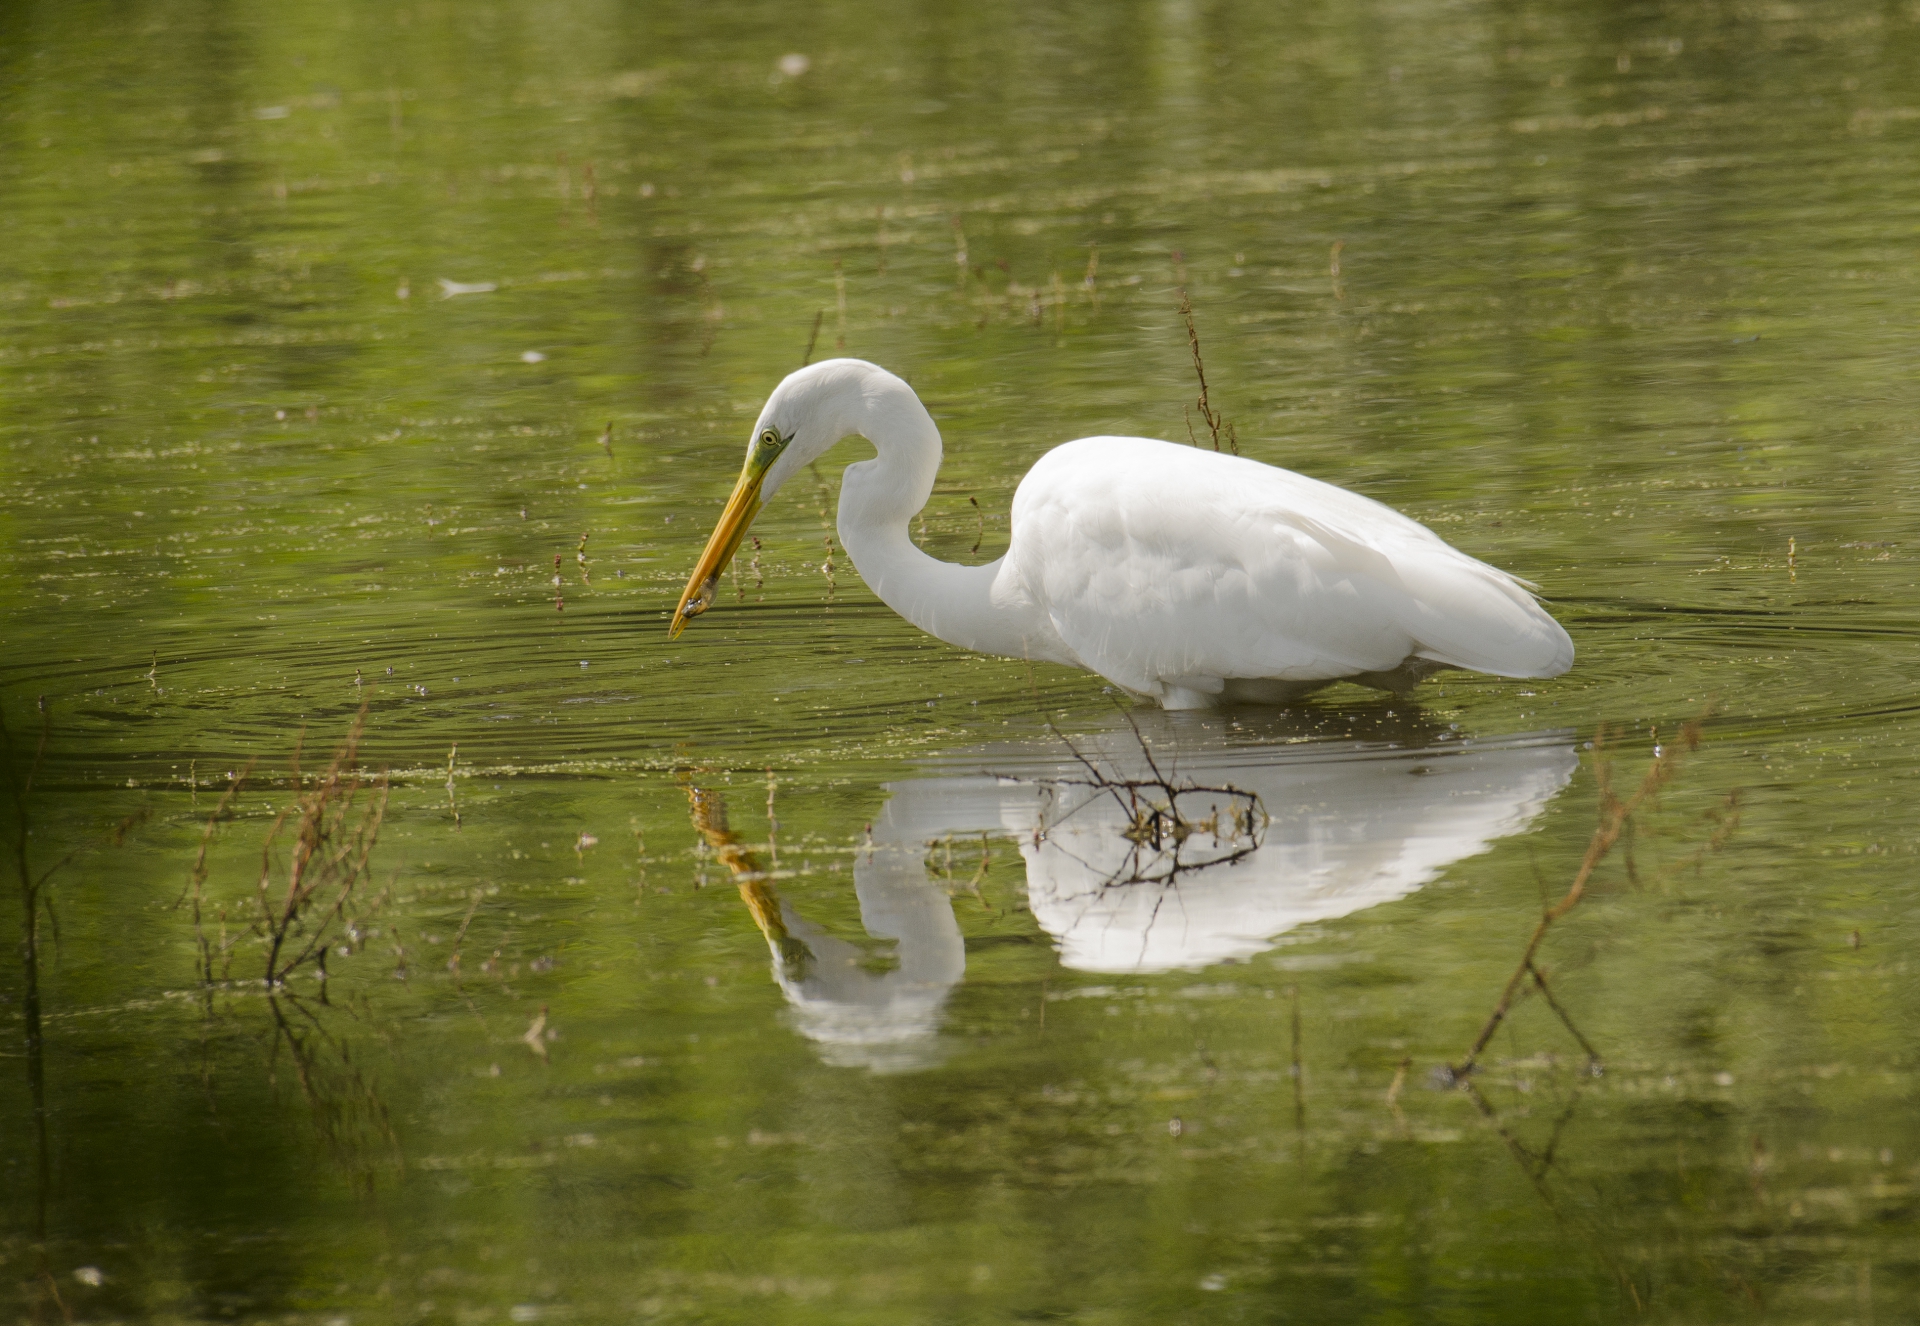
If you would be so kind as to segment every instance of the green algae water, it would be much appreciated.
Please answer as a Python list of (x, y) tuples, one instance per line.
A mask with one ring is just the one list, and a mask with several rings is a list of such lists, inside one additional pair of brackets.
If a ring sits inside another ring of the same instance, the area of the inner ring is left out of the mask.
[[(1920, 11), (1903, 5), (1446, 3), (1006, 5), (207, 4), (13, 5), (0, 15), (0, 679), (6, 969), (0, 984), (0, 1290), (10, 1319), (39, 1322), (1892, 1322), (1920, 1315), (1920, 983), (1913, 802), (1919, 789)], [(911, 380), (944, 430), (947, 462), (915, 537), (949, 560), (997, 557), (1016, 481), (1050, 444), (1097, 432), (1208, 439), (1178, 307), (1190, 292), (1211, 394), (1243, 453), (1356, 489), (1418, 517), (1464, 550), (1538, 582), (1580, 651), (1574, 671), (1548, 683), (1441, 674), (1403, 700), (1341, 685), (1289, 709), (1126, 715), (1099, 677), (963, 654), (917, 633), (866, 592), (830, 527), (842, 447), (763, 514), (710, 612), (672, 642), (665, 627), (769, 389), (808, 354), (869, 357)], [(1093, 779), (1150, 777), (1147, 759), (1201, 793), (1178, 840), (1145, 833)], [(328, 887), (275, 958), (263, 937), (306, 842)], [(1611, 825), (1610, 849), (1525, 964), (1529, 938)], [(358, 724), (358, 791), (326, 799), (327, 766)]]

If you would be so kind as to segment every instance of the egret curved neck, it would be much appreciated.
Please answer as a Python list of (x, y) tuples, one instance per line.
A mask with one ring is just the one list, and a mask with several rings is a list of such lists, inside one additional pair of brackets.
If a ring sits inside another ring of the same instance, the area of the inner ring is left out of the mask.
[(863, 579), (888, 606), (924, 631), (964, 648), (1019, 657), (1027, 652), (1024, 632), (1014, 615), (993, 605), (993, 589), (1000, 562), (974, 567), (942, 562), (922, 552), (910, 539), (910, 522), (929, 499), (942, 456), (938, 429), (917, 399), (908, 398), (912, 404), (890, 402), (882, 417), (862, 421), (857, 431), (876, 447), (877, 457), (848, 466), (843, 479), (838, 514), (839, 537)]

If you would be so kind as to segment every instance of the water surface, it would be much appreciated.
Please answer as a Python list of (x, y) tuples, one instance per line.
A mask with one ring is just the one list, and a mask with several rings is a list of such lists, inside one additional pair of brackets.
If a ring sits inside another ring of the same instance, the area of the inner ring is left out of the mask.
[[(1197, 4), (834, 8), (410, 4), (227, 8), (18, 6), (0, 18), (0, 711), (7, 723), (9, 944), (40, 878), (39, 969), (7, 968), (0, 1246), (10, 1311), (25, 1320), (996, 1322), (1900, 1320), (1919, 1309), (1914, 924), (1916, 388), (1920, 18), (1880, 5)], [(829, 540), (841, 448), (765, 514), (713, 611), (673, 642), (663, 628), (767, 391), (808, 352), (867, 356), (913, 381), (944, 430), (947, 461), (917, 537), (943, 558), (997, 557), (1018, 476), (1054, 442), (1104, 431), (1187, 439), (1196, 389), (1175, 287), (1191, 292), (1212, 394), (1244, 452), (1381, 498), (1543, 589), (1580, 649), (1574, 672), (1544, 684), (1444, 674), (1403, 700), (1336, 686), (1292, 710), (1124, 717), (1098, 677), (955, 652), (892, 616)], [(271, 830), (365, 709), (362, 765), (392, 782), (354, 927), (269, 999), (251, 918), (285, 886), (290, 837)], [(1113, 775), (1158, 762), (1259, 795), (1262, 813), (1160, 849), (1128, 838), (1120, 802), (1082, 786), (1068, 740)], [(1543, 910), (1568, 888), (1607, 809), (1704, 713), (1703, 735), (1539, 949), (1537, 968), (1463, 1087), (1453, 1082)]]

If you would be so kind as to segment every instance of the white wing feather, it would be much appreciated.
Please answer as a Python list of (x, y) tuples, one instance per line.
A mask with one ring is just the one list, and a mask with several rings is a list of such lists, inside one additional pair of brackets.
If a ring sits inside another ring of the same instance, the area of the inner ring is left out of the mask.
[(1513, 678), (1556, 675), (1572, 665), (1572, 642), (1520, 581), (1451, 547), (1422, 525), (1358, 494), (1251, 460), (1140, 438), (1094, 437), (1063, 444), (1037, 462), (1016, 491), (1004, 576), (1019, 595), (1044, 610), (1064, 643), (1090, 668), (1130, 688), (1153, 694), (1172, 684), (1217, 692), (1225, 679), (1318, 680), (1393, 669), (1413, 657)]

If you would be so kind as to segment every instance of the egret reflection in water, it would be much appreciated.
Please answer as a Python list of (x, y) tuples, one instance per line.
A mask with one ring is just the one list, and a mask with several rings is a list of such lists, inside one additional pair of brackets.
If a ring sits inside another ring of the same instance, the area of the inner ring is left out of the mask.
[(736, 879), (744, 903), (771, 946), (773, 975), (791, 1005), (798, 1030), (819, 1045), (829, 1063), (888, 1071), (924, 1066), (933, 1059), (941, 1012), (949, 991), (964, 975), (964, 943), (947, 894), (928, 879), (920, 849), (897, 840), (876, 841), (855, 860), (855, 884), (863, 926), (870, 938), (894, 942), (895, 965), (883, 972), (870, 965), (867, 951), (804, 919), (776, 890), (768, 872), (729, 826), (724, 801), (715, 790), (687, 787), (693, 825)]
[[(773, 952), (773, 972), (804, 1035), (818, 1044), (828, 1062), (888, 1071), (924, 1066), (939, 1057), (938, 1030), (946, 996), (965, 974), (965, 942), (947, 889), (927, 870), (927, 845), (950, 836), (984, 834), (1016, 842), (1024, 858), (1029, 908), (1069, 970), (1142, 974), (1203, 967), (1258, 955), (1288, 931), (1407, 896), (1459, 861), (1524, 828), (1570, 779), (1578, 759), (1565, 733), (1491, 742), (1437, 741), (1411, 749), (1352, 744), (1208, 745), (1180, 733), (1179, 781), (1235, 788), (1256, 795), (1266, 814), (1245, 833), (1215, 827), (1157, 845), (1141, 841), (1122, 798), (1090, 783), (1087, 767), (1022, 748), (984, 748), (942, 761), (972, 765), (968, 772), (895, 781), (867, 845), (854, 858), (854, 880), (863, 926), (871, 938), (893, 942), (895, 965), (883, 972), (869, 964), (865, 950), (801, 918), (729, 827), (717, 793), (689, 787), (694, 825), (731, 871)], [(1141, 742), (1109, 733), (1095, 762), (1110, 780), (1151, 777)], [(1163, 736), (1155, 748), (1165, 769), (1175, 743)]]
[[(1144, 861), (1138, 844), (1123, 836), (1128, 817), (1114, 797), (1065, 782), (1041, 785), (1041, 802), (1022, 841), (1031, 909), (1038, 923), (1054, 938), (1064, 967), (1085, 971), (1133, 974), (1199, 968), (1264, 952), (1278, 936), (1307, 923), (1329, 920), (1405, 896), (1435, 878), (1448, 866), (1525, 827), (1569, 780), (1578, 762), (1570, 742), (1562, 739), (1493, 745), (1463, 743), (1417, 750), (1315, 751), (1312, 747), (1211, 752), (1183, 763), (1183, 773), (1198, 782), (1231, 785), (1257, 794), (1268, 818), (1255, 851), (1186, 866), (1169, 852)], [(1140, 777), (1139, 759), (1115, 759), (1122, 777)]]

